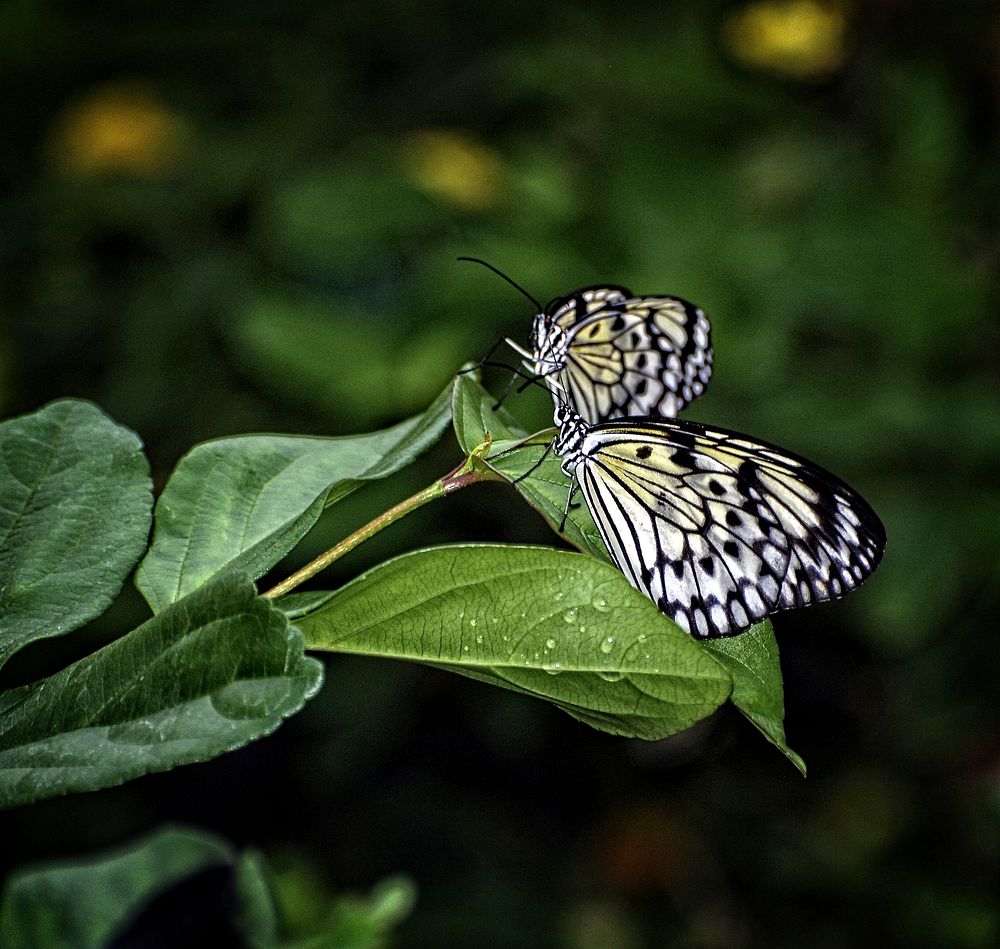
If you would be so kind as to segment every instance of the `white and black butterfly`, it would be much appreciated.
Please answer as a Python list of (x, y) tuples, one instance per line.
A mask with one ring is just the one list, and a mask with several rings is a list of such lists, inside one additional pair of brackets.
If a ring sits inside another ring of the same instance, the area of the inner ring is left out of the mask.
[(879, 564), (885, 544), (884, 526), (867, 502), (840, 479), (804, 458), (742, 434), (684, 420), (625, 419), (591, 424), (565, 403), (555, 409), (559, 432), (552, 445), (566, 473), (575, 479), (613, 560), (635, 588), (647, 594), (661, 611), (698, 639), (734, 635), (772, 613), (840, 597), (861, 584)]
[(543, 379), (552, 393), (555, 405), (566, 400), (580, 417), (591, 423), (627, 416), (671, 418), (704, 391), (712, 372), (711, 326), (702, 309), (676, 296), (637, 297), (624, 287), (611, 285), (584, 288), (554, 299), (544, 308), (526, 290), (491, 264), (478, 258), (461, 258), (487, 267), (532, 301), (537, 308), (528, 349), (508, 338), (507, 343), (523, 358), (534, 379)]
[(596, 286), (578, 290), (554, 300), (534, 317), (530, 351), (508, 340), (537, 376), (552, 381), (553, 401), (567, 400), (581, 418), (592, 423), (628, 416), (671, 418), (704, 391), (712, 373), (712, 353), (709, 322), (701, 309), (675, 296), (635, 297), (629, 290), (616, 286)]

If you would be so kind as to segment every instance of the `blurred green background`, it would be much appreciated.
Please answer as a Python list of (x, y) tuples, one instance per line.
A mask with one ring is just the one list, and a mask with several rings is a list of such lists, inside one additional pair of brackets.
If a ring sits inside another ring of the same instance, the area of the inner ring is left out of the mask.
[[(737, 714), (726, 710), (682, 736), (654, 745), (602, 736), (541, 704), (419, 666), (333, 658), (322, 693), (271, 738), (213, 762), (1, 815), (0, 870), (44, 858), (89, 854), (178, 819), (261, 849), (277, 867), (290, 930), (307, 926), (334, 891), (365, 890), (390, 873), (408, 873), (420, 889), (416, 910), (395, 936), (398, 947), (687, 947), (994, 946), (1000, 943), (1000, 725), (997, 709), (1000, 477), (1000, 11), (988, 0), (614, 4), (318, 3), (79, 3), (8, 0), (0, 4), (0, 397), (6, 417), (68, 394), (92, 399), (145, 439), (159, 488), (182, 453), (199, 439), (252, 431), (337, 434), (375, 429), (421, 409), (460, 366), (505, 333), (526, 341), (532, 306), (483, 268), (454, 262), (460, 253), (487, 258), (543, 300), (601, 280), (697, 301), (713, 319), (716, 377), (687, 417), (744, 430), (825, 464), (860, 489), (884, 518), (890, 545), (875, 578), (845, 601), (775, 618), (785, 671), (788, 739), (811, 767), (806, 781)], [(335, 585), (389, 555), (424, 544), (481, 539), (559, 543), (507, 487), (486, 484), (421, 510), (340, 563), (320, 584)], [(458, 450), (447, 440), (413, 468), (342, 503), (286, 566), (293, 567), (455, 465)], [(107, 637), (144, 617), (134, 592), (84, 636)], [(514, 411), (545, 425), (546, 399), (534, 391), (512, 401)]]

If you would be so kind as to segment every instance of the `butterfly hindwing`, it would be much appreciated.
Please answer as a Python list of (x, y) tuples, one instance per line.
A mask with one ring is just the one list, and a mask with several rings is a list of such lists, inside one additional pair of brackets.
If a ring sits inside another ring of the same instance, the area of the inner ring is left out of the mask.
[(627, 416), (671, 418), (703, 391), (711, 375), (712, 357), (709, 322), (699, 308), (679, 298), (668, 296), (634, 297), (622, 287), (594, 287), (581, 290), (553, 302), (535, 321), (535, 369), (540, 375), (555, 377), (554, 400), (567, 399), (579, 415), (591, 423)]
[(885, 542), (884, 529), (869, 505), (852, 489), (827, 471), (786, 451), (739, 434), (684, 421), (623, 420), (592, 426), (580, 425), (580, 436), (564, 454), (567, 468), (574, 469), (584, 497), (613, 559), (637, 588), (644, 591), (665, 613), (698, 638), (733, 635), (773, 612), (839, 597), (860, 584), (877, 565)]

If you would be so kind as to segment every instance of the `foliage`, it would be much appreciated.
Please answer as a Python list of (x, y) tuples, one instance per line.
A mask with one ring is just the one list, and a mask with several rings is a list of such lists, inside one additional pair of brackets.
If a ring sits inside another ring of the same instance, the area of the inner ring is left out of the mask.
[(0, 509), (0, 574), (3, 578), (0, 606), (4, 621), (0, 642), (0, 664), (33, 640), (70, 631), (98, 615), (110, 605), (141, 554), (149, 531), (151, 499), (148, 467), (137, 436), (115, 425), (95, 407), (81, 402), (65, 401), (51, 405), (19, 423), (0, 424), (0, 455), (3, 459), (3, 503)]
[[(212, 835), (181, 828), (168, 828), (156, 832), (115, 853), (83, 861), (23, 870), (8, 881), (0, 903), (0, 925), (9, 949), (99, 949), (111, 945), (140, 945), (147, 941), (248, 946), (261, 949), (379, 949), (388, 930), (408, 913), (413, 898), (412, 885), (405, 879), (386, 880), (377, 887), (369, 900), (341, 896), (327, 911), (316, 932), (288, 939), (281, 936), (280, 907), (274, 903), (268, 869), (258, 854), (238, 851)], [(212, 875), (218, 879), (217, 891), (224, 898), (214, 904), (193, 902), (183, 886)]]
[[(157, 495), (190, 445), (253, 431), (330, 435), (382, 430), (428, 406), (459, 363), (507, 334), (524, 344), (532, 309), (503, 284), (454, 256), (486, 257), (541, 299), (602, 280), (687, 297), (707, 310), (717, 346), (717, 376), (687, 416), (778, 442), (831, 468), (868, 496), (888, 527), (887, 557), (873, 581), (843, 602), (777, 618), (790, 742), (811, 764), (803, 782), (726, 706), (694, 728), (653, 744), (611, 738), (517, 695), (409, 664), (341, 654), (324, 657), (326, 685), (272, 737), (212, 762), (0, 814), (4, 868), (115, 845), (166, 819), (192, 821), (317, 866), (339, 883), (364, 890), (402, 866), (420, 882), (421, 908), (396, 934), (401, 945), (856, 945), (987, 947), (998, 942), (995, 670), (999, 663), (996, 525), (1000, 521), (997, 348), (999, 169), (995, 5), (772, 0), (645, 6), (332, 4), (114, 7), (99, 26), (85, 7), (20, 0), (0, 6), (0, 82), (5, 144), (0, 160), (0, 400), (7, 418), (71, 394), (90, 399), (143, 438)], [(149, 606), (129, 583), (102, 614), (141, 553), (140, 457), (131, 473), (93, 470), (94, 499), (108, 475), (120, 517), (96, 517), (118, 540), (94, 534), (94, 581), (54, 637), (14, 643), (0, 683), (7, 691), (45, 679), (149, 621)], [(556, 464), (521, 489), (542, 517), (511, 501), (511, 487), (489, 483), (425, 506), (331, 565), (320, 585), (338, 590), (404, 551), (460, 544), (552, 545), (551, 520), (563, 501)], [(275, 582), (457, 463), (445, 438), (407, 466), (336, 501), (261, 582)], [(552, 419), (543, 394), (527, 392), (509, 403), (529, 433)], [(539, 457), (538, 445), (486, 460), (496, 473)], [(752, 707), (765, 724), (776, 692), (762, 686)], [(287, 546), (313, 514), (289, 513)], [(716, 656), (735, 677), (740, 657)], [(753, 662), (774, 661), (766, 642)]]
[[(773, 633), (762, 623), (750, 634), (756, 648), (707, 649), (666, 619), (606, 561), (549, 549), (495, 545), (462, 545), (425, 549), (394, 560), (325, 595), (315, 591), (291, 604), (295, 625), (246, 581), (267, 573), (328, 508), (366, 480), (385, 477), (415, 459), (443, 430), (451, 404), (463, 406), (455, 420), (461, 443), (476, 443), (464, 465), (472, 474), (496, 452), (520, 491), (537, 500), (536, 482), (567, 494), (569, 485), (562, 473), (532, 468), (521, 447), (505, 447), (471, 420), (489, 419), (491, 395), (462, 374), (423, 414), (378, 434), (329, 439), (268, 436), (223, 439), (197, 447), (182, 459), (156, 505), (156, 533), (135, 579), (156, 614), (130, 632), (50, 676), (0, 693), (0, 803), (9, 807), (64, 793), (110, 786), (137, 776), (216, 756), (269, 733), (319, 689), (321, 670), (302, 648), (421, 661), (550, 701), (578, 719), (613, 734), (659, 740), (703, 719), (730, 696), (800, 766), (784, 742), (781, 682)], [(4, 579), (13, 607), (3, 616), (9, 654), (33, 638), (72, 630), (68, 622), (51, 630), (42, 624), (46, 613), (72, 617), (79, 589), (58, 582), (63, 551), (81, 547), (129, 519), (118, 514), (118, 499), (102, 493), (100, 510), (108, 523), (63, 521), (61, 511), (93, 509), (93, 459), (113, 458), (113, 446), (128, 444), (130, 478), (118, 486), (128, 515), (134, 496), (149, 501), (141, 453), (136, 440), (89, 406), (66, 401), (5, 424), (0, 433), (12, 447), (28, 445), (49, 464), (23, 478), (24, 452), (14, 451), (0, 490), (4, 509), (16, 509), (16, 493), (27, 482), (32, 506), (12, 527), (2, 553), (18, 567)], [(90, 583), (115, 587), (137, 558), (133, 542), (130, 557)], [(22, 576), (46, 576), (49, 585), (34, 592), (34, 611), (25, 616)], [(146, 537), (148, 503), (134, 532)], [(50, 543), (30, 542), (39, 529)]]

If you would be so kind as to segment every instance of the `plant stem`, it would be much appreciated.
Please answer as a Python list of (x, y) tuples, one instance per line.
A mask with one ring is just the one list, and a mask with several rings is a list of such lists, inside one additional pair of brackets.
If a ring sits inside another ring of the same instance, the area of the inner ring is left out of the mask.
[(384, 512), (320, 555), (290, 576), (262, 594), (269, 598), (276, 598), (287, 593), (331, 564), (391, 524), (432, 500), (449, 495), (462, 488), (482, 480), (492, 480), (490, 473), (469, 466), (467, 461), (447, 475)]

